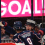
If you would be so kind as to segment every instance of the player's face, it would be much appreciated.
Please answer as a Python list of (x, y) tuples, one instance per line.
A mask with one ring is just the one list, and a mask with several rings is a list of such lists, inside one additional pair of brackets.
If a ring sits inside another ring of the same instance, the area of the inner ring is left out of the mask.
[(26, 30), (31, 30), (32, 26), (31, 28), (31, 25), (26, 25)]

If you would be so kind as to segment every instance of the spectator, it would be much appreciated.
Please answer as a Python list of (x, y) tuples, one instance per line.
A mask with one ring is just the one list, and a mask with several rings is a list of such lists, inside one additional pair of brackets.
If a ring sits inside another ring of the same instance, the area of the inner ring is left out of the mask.
[(15, 35), (11, 34), (10, 35), (9, 39), (13, 39), (13, 36)]
[(9, 38), (9, 36), (5, 34), (5, 32), (4, 27), (1, 27), (1, 39), (5, 39)]

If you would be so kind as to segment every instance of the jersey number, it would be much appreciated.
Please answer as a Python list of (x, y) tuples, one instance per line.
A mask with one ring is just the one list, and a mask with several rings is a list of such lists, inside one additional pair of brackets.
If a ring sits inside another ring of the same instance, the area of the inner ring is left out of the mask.
[(27, 38), (28, 43), (32, 45), (32, 42), (30, 38)]

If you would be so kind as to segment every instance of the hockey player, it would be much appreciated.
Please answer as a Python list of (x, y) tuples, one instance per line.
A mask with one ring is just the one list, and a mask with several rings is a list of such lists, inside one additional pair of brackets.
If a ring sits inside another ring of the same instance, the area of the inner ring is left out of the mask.
[(45, 35), (43, 34), (45, 33), (41, 30), (40, 29), (38, 25), (35, 26), (35, 31), (36, 33), (40, 33), (41, 36)]
[[(35, 27), (35, 21), (28, 19), (26, 25), (26, 30), (28, 26), (28, 30), (34, 33), (38, 38), (38, 39), (36, 38), (33, 39), (33, 41), (34, 45), (41, 45), (40, 41), (37, 40), (42, 40), (41, 39), (41, 35), (40, 35), (38, 31), (39, 31), (39, 30), (37, 26)], [(35, 30), (33, 29), (35, 28)], [(34, 42), (34, 40), (35, 40), (35, 41)], [(39, 38), (40, 38), (40, 39), (39, 39)]]
[(24, 31), (22, 29), (22, 22), (21, 21), (17, 21), (15, 22), (14, 23), (14, 28), (16, 32), (16, 33), (13, 38), (13, 42), (16, 43), (23, 43), (23, 41), (19, 38), (20, 32)]

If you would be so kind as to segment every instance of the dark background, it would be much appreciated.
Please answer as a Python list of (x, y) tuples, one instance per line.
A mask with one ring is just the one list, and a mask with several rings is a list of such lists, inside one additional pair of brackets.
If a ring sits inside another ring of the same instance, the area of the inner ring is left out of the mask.
[[(20, 21), (24, 24), (22, 25), (25, 25), (27, 19), (31, 19), (31, 17), (12, 17), (14, 18), (10, 17), (12, 18), (8, 17), (10, 18), (1, 18), (1, 20), (6, 22), (10, 25), (9, 26), (13, 27), (14, 22), (16, 21)], [(42, 17), (34, 17), (34, 19), (38, 24), (41, 23), (42, 23)], [(44, 15), (43, 22), (45, 22), (45, 17)]]

